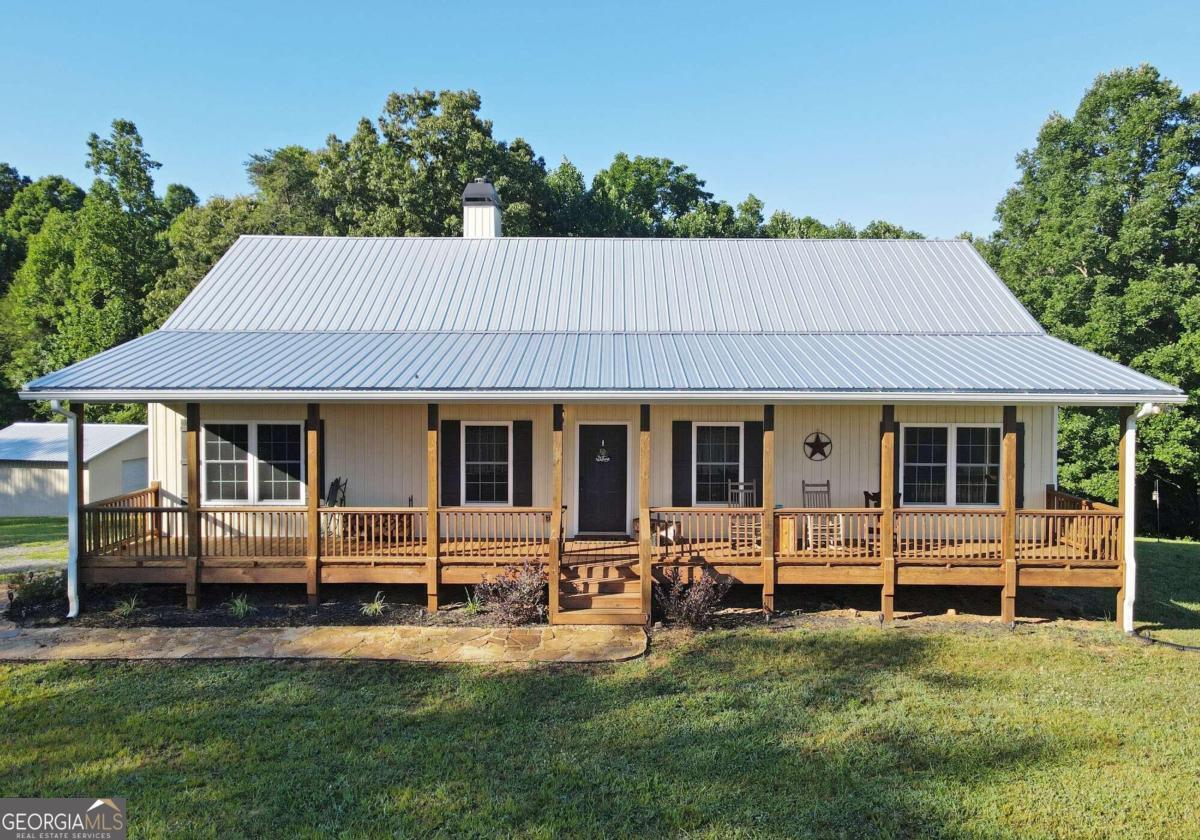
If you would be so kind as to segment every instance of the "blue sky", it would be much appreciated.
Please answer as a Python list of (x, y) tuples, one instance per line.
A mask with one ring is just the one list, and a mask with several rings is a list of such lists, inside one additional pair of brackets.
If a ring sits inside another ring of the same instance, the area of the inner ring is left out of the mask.
[(751, 191), (774, 208), (857, 224), (882, 217), (934, 236), (991, 232), (995, 204), (1015, 178), (1014, 160), (1052, 110), (1071, 111), (1094, 76), (1115, 67), (1151, 62), (1186, 91), (1200, 89), (1200, 19), (1194, 4), (1161, 2), (1019, 3), (545, 3), (216, 3), (6, 3), (4, 49), (0, 51), (0, 156), (31, 176), (60, 172), (87, 184), (84, 139), (119, 116), (137, 122), (151, 155), (163, 163), (158, 183), (185, 182), (204, 197), (247, 190), (243, 164), (251, 152), (291, 143), (319, 146), (330, 132), (347, 137), (360, 115), (376, 116), (389, 90), (476, 88), (499, 138), (525, 137), (551, 166), (566, 154), (589, 176), (618, 152), (669, 156), (696, 171), (716, 194), (735, 203)]

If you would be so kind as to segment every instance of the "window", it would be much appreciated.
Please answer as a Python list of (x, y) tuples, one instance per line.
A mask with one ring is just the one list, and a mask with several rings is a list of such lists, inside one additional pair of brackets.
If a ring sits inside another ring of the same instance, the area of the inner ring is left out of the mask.
[(947, 448), (948, 429), (944, 427), (909, 427), (904, 429), (904, 464), (902, 500), (912, 504), (946, 504)]
[(258, 473), (257, 480), (259, 501), (300, 501), (302, 481), (302, 439), (301, 428), (294, 424), (263, 424), (256, 426), (257, 436)]
[(959, 426), (951, 424), (939, 426), (903, 426), (902, 461), (902, 499), (905, 504), (922, 505), (999, 505), (1000, 428), (996, 426)]
[(728, 424), (694, 424), (694, 457), (695, 473), (693, 503), (698, 505), (707, 504), (727, 504), (729, 497), (729, 482), (741, 482), (742, 464), (742, 425), (738, 423)]
[(204, 475), (205, 489), (204, 498), (209, 501), (248, 501), (250, 458), (248, 443), (248, 426), (244, 424), (212, 424), (204, 426)]
[(464, 504), (508, 504), (510, 499), (510, 480), (511, 423), (463, 424), (462, 480), (462, 496)]
[(233, 502), (250, 503), (298, 503), (304, 500), (303, 432), (301, 423), (232, 423), (202, 424), (202, 500), (207, 503)]
[(1000, 429), (993, 427), (958, 427), (956, 431), (956, 504), (999, 504), (1000, 440)]

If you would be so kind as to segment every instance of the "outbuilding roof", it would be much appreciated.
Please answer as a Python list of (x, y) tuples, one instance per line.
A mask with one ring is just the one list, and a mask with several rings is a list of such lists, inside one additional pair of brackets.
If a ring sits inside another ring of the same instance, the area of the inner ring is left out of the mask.
[(915, 240), (775, 240), (529, 238), (363, 238), (247, 236), (238, 240), (160, 330), (28, 384), (23, 396), (105, 400), (304, 398), (339, 399), (599, 398), (604, 399), (736, 398), (809, 399), (962, 399), (1115, 403), (1183, 400), (1180, 390), (1048, 336), (968, 242)]
[[(0, 430), (0, 461), (40, 462), (45, 463), (67, 463), (68, 427), (66, 423), (50, 422), (18, 422)], [(86, 462), (147, 430), (147, 426), (134, 424), (85, 424), (83, 460)]]

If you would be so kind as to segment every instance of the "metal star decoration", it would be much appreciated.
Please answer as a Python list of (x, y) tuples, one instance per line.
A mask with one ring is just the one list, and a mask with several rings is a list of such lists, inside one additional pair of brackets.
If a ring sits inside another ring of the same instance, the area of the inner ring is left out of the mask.
[(831, 454), (832, 442), (830, 438), (819, 431), (815, 431), (805, 438), (804, 445), (806, 451), (806, 455), (810, 460), (817, 461), (823, 461)]

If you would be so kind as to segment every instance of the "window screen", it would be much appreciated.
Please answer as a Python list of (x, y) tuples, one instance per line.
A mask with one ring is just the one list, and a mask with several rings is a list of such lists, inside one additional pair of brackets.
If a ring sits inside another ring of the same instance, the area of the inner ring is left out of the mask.
[(208, 424), (203, 429), (205, 498), (211, 501), (249, 501), (249, 469), (248, 426), (244, 424)]
[(273, 424), (261, 423), (256, 426), (258, 466), (257, 484), (259, 501), (299, 501), (301, 497), (302, 432), (301, 427), (295, 424)]
[(1000, 442), (1001, 430), (994, 427), (958, 427), (956, 431), (956, 504), (999, 504)]

